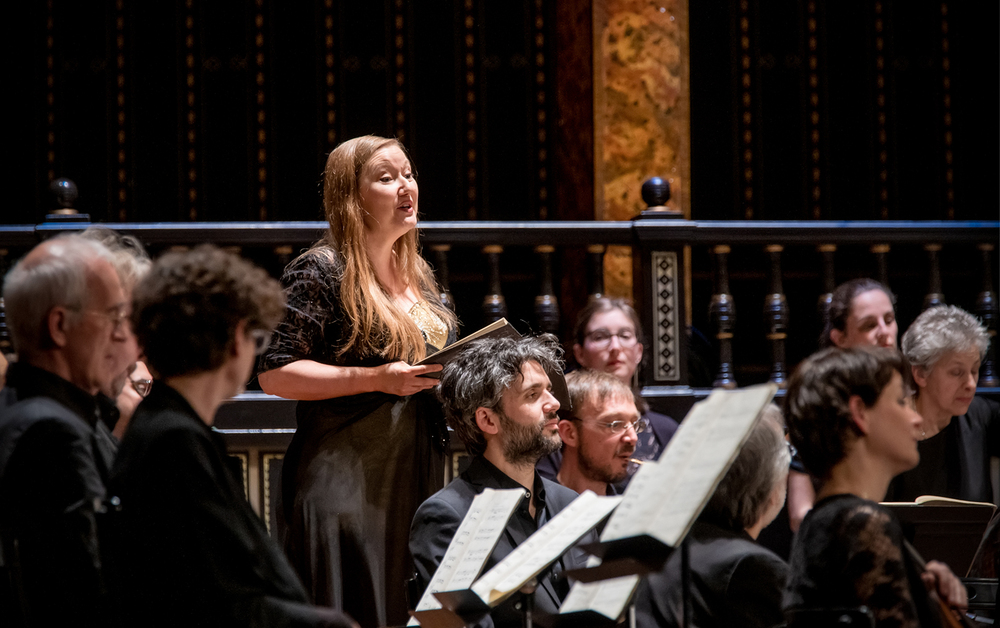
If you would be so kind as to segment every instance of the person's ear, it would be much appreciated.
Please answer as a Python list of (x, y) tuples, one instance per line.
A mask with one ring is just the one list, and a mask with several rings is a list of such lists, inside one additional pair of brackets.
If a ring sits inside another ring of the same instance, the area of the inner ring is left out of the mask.
[(56, 306), (49, 311), (46, 317), (46, 325), (48, 333), (52, 343), (59, 348), (65, 347), (68, 343), (71, 325), (69, 321), (70, 313), (65, 307), (60, 306)]
[(475, 412), (475, 421), (480, 430), (485, 434), (495, 435), (499, 433), (500, 429), (499, 422), (499, 416), (494, 411), (484, 407), (478, 407)]
[(573, 447), (578, 447), (579, 443), (577, 428), (574, 421), (568, 420), (560, 420), (557, 424), (561, 440), (568, 446)]
[(918, 388), (923, 388), (927, 386), (929, 372), (922, 366), (911, 365), (911, 370), (914, 382)]
[(871, 426), (869, 421), (868, 410), (860, 396), (856, 395), (852, 395), (849, 399), (848, 403), (851, 414), (852, 421), (858, 430), (862, 435), (868, 435)]
[(584, 354), (582, 346), (574, 342), (573, 347), (573, 354), (576, 361), (580, 366), (585, 368), (588, 366), (584, 363), (583, 358)]
[(845, 335), (843, 331), (834, 328), (830, 330), (829, 337), (834, 346), (841, 348), (843, 348), (843, 344), (845, 337)]
[(637, 342), (635, 346), (636, 353), (635, 362), (636, 368), (641, 363), (643, 355), (643, 344)]

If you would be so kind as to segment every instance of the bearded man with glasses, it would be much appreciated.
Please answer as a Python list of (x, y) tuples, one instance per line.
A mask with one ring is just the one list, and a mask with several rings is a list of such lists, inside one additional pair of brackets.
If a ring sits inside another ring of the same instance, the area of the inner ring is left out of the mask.
[(557, 476), (559, 483), (580, 493), (588, 489), (600, 495), (616, 495), (617, 491), (614, 485), (624, 480), (630, 469), (638, 464), (634, 459), (638, 436), (648, 428), (648, 423), (640, 417), (630, 388), (612, 375), (604, 372), (581, 369), (567, 375), (566, 380), (572, 406), (572, 414), (563, 416), (559, 424), (559, 433), (564, 444), (562, 464)]

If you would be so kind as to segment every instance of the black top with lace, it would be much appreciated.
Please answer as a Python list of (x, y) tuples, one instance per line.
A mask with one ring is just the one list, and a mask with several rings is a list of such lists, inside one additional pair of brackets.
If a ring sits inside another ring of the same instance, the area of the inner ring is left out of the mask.
[(940, 626), (937, 616), (931, 609), (927, 593), (915, 564), (903, 547), (902, 527), (891, 513), (873, 502), (849, 494), (831, 496), (819, 501), (804, 519), (791, 552), (790, 573), (784, 596), (783, 607), (814, 609), (868, 607), (874, 615), (877, 628), (907, 628)]
[[(283, 461), (280, 527), (284, 527), (285, 550), (314, 602), (346, 611), (362, 626), (402, 625), (407, 619), (403, 583), (413, 572), (407, 546), (409, 526), (418, 505), (443, 485), (445, 426), (440, 407), (431, 390), (407, 397), (375, 392), (315, 401), (299, 401), (296, 408), (297, 429)], [(274, 341), (260, 368), (267, 371), (304, 358), (331, 365), (371, 367), (386, 363), (387, 359), (351, 351), (337, 358), (337, 351), (349, 331), (339, 298), (342, 265), (336, 254), (327, 248), (306, 253), (289, 263), (282, 278), (288, 303), (286, 317), (276, 330)]]

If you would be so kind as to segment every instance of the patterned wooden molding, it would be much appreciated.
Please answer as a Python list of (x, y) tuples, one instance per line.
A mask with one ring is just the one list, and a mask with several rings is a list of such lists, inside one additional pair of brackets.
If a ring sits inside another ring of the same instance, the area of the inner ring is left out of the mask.
[(653, 251), (651, 255), (653, 306), (654, 304), (653, 319), (655, 323), (655, 332), (653, 340), (653, 379), (658, 382), (676, 382), (680, 380), (679, 350), (680, 335), (682, 331), (679, 320), (679, 307), (677, 295), (678, 287), (678, 254), (673, 251)]

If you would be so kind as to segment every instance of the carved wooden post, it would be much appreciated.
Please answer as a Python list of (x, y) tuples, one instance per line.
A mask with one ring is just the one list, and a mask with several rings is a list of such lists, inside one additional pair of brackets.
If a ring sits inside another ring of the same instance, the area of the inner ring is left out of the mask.
[(823, 258), (823, 279), (824, 291), (819, 297), (817, 303), (817, 312), (819, 320), (819, 329), (821, 333), (825, 328), (829, 321), (829, 313), (836, 284), (834, 266), (834, 258), (837, 247), (833, 244), (825, 244), (817, 246), (817, 251), (820, 252)]
[(733, 336), (736, 318), (735, 304), (729, 290), (728, 279), (727, 256), (731, 249), (728, 245), (717, 245), (713, 249), (715, 264), (715, 292), (712, 296), (709, 312), (711, 318), (715, 324), (717, 332), (716, 336), (719, 341), (719, 370), (712, 386), (726, 388), (736, 388), (737, 384), (733, 372), (731, 340)]
[(490, 282), (490, 293), (484, 297), (482, 308), (485, 326), (507, 316), (507, 306), (501, 290), (499, 257), (503, 251), (503, 247), (499, 245), (489, 245), (482, 248), (482, 252), (487, 256), (487, 262), (489, 266)]
[(589, 301), (592, 301), (602, 297), (604, 290), (604, 256), (606, 249), (605, 245), (596, 244), (587, 246), (588, 262), (588, 273)]
[(443, 304), (454, 312), (455, 306), (454, 300), (450, 291), (449, 280), (448, 262), (447, 253), (451, 250), (451, 245), (447, 244), (438, 244), (431, 247), (435, 257), (435, 267), (437, 279), (441, 290), (438, 296), (442, 304)]
[(1000, 386), (1000, 380), (995, 369), (995, 344), (998, 307), (996, 294), (993, 289), (991, 253), (994, 248), (992, 244), (982, 243), (978, 245), (981, 254), (982, 261), (981, 270), (983, 279), (982, 284), (982, 289), (977, 298), (975, 311), (989, 332), (990, 344), (981, 366), (979, 385), (985, 387), (993, 387)]
[(770, 293), (765, 297), (764, 310), (764, 315), (768, 328), (767, 337), (771, 344), (772, 352), (772, 369), (769, 381), (777, 384), (782, 388), (786, 388), (785, 343), (789, 314), (786, 298), (783, 289), (781, 270), (781, 253), (784, 247), (780, 245), (768, 245), (765, 249), (770, 256)]
[(554, 293), (552, 278), (552, 262), (551, 258), (555, 248), (550, 245), (539, 245), (535, 249), (540, 258), (542, 275), (540, 293), (535, 298), (535, 313), (536, 321), (540, 331), (557, 334), (559, 329), (560, 316), (557, 297)]
[(870, 249), (876, 258), (876, 264), (877, 268), (876, 279), (885, 286), (889, 288), (888, 271), (887, 256), (890, 250), (890, 244), (873, 244)]
[(929, 243), (923, 246), (928, 256), (928, 292), (925, 296), (923, 302), (923, 309), (925, 310), (935, 306), (945, 304), (944, 297), (941, 286), (940, 267), (938, 253), (941, 249), (941, 244)]

